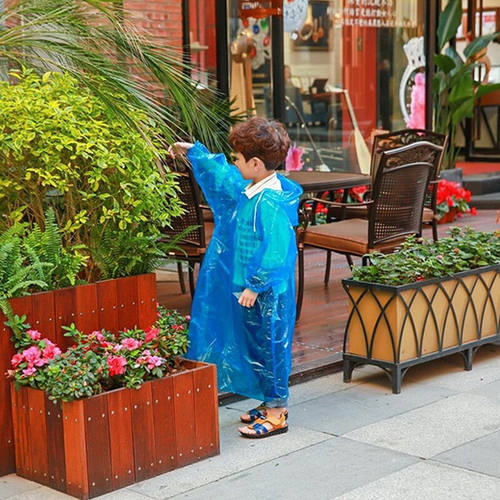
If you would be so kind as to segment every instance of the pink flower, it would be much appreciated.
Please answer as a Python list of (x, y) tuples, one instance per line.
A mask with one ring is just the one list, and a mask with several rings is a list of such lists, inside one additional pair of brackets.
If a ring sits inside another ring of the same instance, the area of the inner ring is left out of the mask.
[(29, 367), (22, 370), (22, 374), (25, 376), (29, 376), (33, 375), (36, 371), (36, 370), (37, 369), (32, 366)]
[(11, 359), (11, 364), (13, 368), (15, 368), (22, 362), (24, 358), (22, 354), (16, 353)]
[(188, 322), (189, 321), (191, 320), (191, 316), (190, 315), (186, 315), (185, 318)]
[(41, 334), (39, 331), (32, 329), (26, 331), (26, 333), (30, 336), (31, 340), (38, 340), (41, 338)]
[(90, 335), (90, 336), (94, 336), (97, 341), (100, 342), (104, 342), (105, 340), (105, 338), (101, 331), (93, 331)]
[(127, 364), (127, 360), (121, 356), (109, 356), (107, 359), (107, 365), (109, 370), (110, 376), (113, 376), (123, 374), (125, 371), (125, 365)]
[(149, 356), (146, 361), (148, 362), (147, 367), (150, 371), (151, 370), (155, 367), (161, 366), (163, 359), (157, 356)]
[[(33, 346), (21, 352), (23, 356), (26, 361), (27, 361), (29, 366), (38, 365), (36, 366), (41, 366), (41, 364), (36, 364), (43, 360), (41, 360), (40, 355), (41, 357), (41, 352), (39, 348), (35, 346)], [(43, 362), (42, 365), (44, 364)]]
[(148, 342), (149, 342), (155, 339), (158, 335), (160, 331), (158, 328), (150, 327), (149, 329), (145, 330), (146, 335), (145, 337), (145, 341)]
[(122, 350), (125, 347), (120, 344), (115, 344), (112, 349), (114, 352), (118, 352)]
[(48, 339), (44, 339), (46, 346), (42, 351), (44, 359), (48, 361), (49, 360), (53, 359), (61, 354), (61, 352), (60, 348), (49, 340)]
[(130, 351), (137, 349), (142, 345), (142, 342), (136, 339), (132, 338), (126, 338), (121, 341), (122, 345)]
[(406, 122), (408, 128), (417, 128), (421, 129), (425, 128), (425, 77), (424, 73), (420, 72), (415, 75), (415, 83), (411, 92), (411, 102), (410, 107), (411, 111), (409, 119)]

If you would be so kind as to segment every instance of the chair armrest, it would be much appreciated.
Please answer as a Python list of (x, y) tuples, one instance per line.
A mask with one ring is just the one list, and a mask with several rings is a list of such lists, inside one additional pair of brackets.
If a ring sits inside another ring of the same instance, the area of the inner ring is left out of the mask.
[(373, 204), (373, 200), (368, 200), (364, 202), (358, 203), (359, 202), (353, 203), (345, 203), (326, 200), (319, 198), (305, 198), (301, 200), (301, 204), (309, 202), (323, 203), (326, 206), (334, 206), (342, 208), (345, 207), (368, 206)]

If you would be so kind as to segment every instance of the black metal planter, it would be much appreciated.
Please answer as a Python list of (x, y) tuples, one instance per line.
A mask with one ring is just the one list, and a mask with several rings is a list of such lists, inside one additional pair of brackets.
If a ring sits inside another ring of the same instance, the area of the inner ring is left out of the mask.
[(480, 345), (500, 341), (500, 264), (454, 274), (450, 276), (398, 286), (383, 285), (346, 279), (341, 282), (349, 297), (349, 316), (345, 330), (343, 354), (344, 364), (344, 382), (350, 382), (353, 369), (362, 364), (377, 365), (386, 371), (392, 380), (392, 391), (396, 394), (400, 393), (402, 380), (409, 367), (455, 353), (461, 353), (464, 358), (464, 368), (471, 371), (473, 355)]

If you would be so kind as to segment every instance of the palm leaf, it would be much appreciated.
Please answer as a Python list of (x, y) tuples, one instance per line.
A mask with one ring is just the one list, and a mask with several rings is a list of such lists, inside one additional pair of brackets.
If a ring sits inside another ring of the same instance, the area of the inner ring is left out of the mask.
[[(180, 136), (190, 136), (201, 130), (210, 135), (210, 131), (228, 129), (230, 124), (229, 115), (221, 116), (219, 108), (211, 104), (224, 102), (220, 97), (212, 93), (201, 93), (196, 91), (196, 82), (186, 75), (186, 68), (179, 50), (160, 46), (137, 32), (130, 14), (117, 12), (116, 8), (117, 2), (112, 0), (19, 0), (8, 7), (0, 15), (0, 59), (5, 57), (12, 65), (31, 67), (42, 73), (48, 70), (66, 72), (73, 76), (102, 100), (107, 107), (120, 119), (141, 131), (141, 124), (131, 118), (129, 107), (143, 111), (146, 117), (158, 124), (160, 134), (169, 142)], [(212, 143), (219, 151), (228, 148), (225, 135), (213, 134)]]

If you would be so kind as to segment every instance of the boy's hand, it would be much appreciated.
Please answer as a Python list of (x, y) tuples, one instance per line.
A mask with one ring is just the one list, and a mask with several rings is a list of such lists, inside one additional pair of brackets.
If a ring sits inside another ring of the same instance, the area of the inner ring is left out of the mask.
[(191, 149), (194, 145), (195, 144), (184, 142), (176, 142), (169, 147), (168, 152), (174, 159), (176, 155), (177, 154), (181, 154), (185, 155), (189, 149)]
[(259, 294), (249, 289), (247, 287), (241, 294), (238, 300), (238, 302), (241, 306), (250, 308), (254, 306), (256, 300), (258, 295)]

